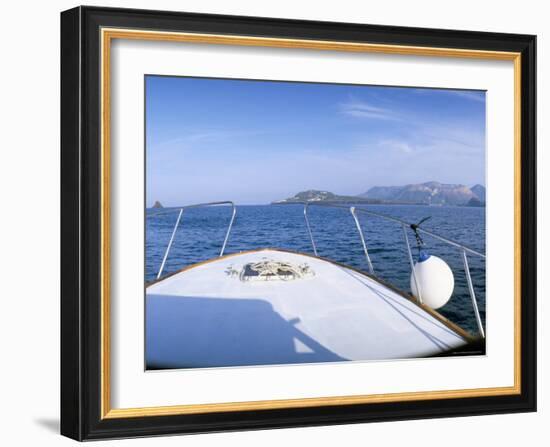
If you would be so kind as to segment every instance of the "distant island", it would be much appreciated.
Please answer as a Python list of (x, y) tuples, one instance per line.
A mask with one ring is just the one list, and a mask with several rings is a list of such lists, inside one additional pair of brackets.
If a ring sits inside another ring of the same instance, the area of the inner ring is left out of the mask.
[(479, 184), (469, 187), (459, 184), (446, 184), (434, 181), (424, 183), (399, 186), (376, 186), (363, 193), (356, 196), (338, 195), (328, 191), (310, 190), (299, 192), (293, 197), (273, 202), (274, 204), (308, 202), (329, 202), (365, 204), (409, 204), (442, 206), (446, 205), (457, 206), (468, 206), (481, 207), (485, 206), (485, 187)]
[(163, 206), (159, 201), (155, 201), (152, 207), (153, 208), (163, 208)]
[(379, 204), (383, 202), (381, 200), (355, 196), (338, 195), (328, 191), (312, 190), (308, 190), (297, 193), (294, 197), (272, 202), (273, 204), (290, 203), (313, 202), (328, 202), (351, 203)]
[(471, 190), (479, 201), (484, 204), (486, 200), (486, 190), (484, 186), (477, 184), (470, 188)]

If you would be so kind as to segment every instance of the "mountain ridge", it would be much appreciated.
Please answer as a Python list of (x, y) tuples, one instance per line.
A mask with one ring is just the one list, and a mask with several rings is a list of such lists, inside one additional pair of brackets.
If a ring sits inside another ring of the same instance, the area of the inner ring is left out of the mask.
[(412, 202), (433, 205), (467, 205), (473, 199), (477, 199), (480, 203), (485, 203), (485, 187), (479, 184), (473, 185), (475, 192), (467, 186), (462, 184), (448, 184), (435, 181), (430, 181), (417, 184), (409, 184), (401, 186), (376, 186), (371, 188), (366, 192), (360, 195), (360, 197), (376, 199), (387, 201)]
[(478, 184), (471, 187), (461, 184), (447, 184), (435, 181), (421, 183), (398, 186), (374, 186), (367, 191), (356, 196), (350, 195), (340, 195), (324, 190), (310, 190), (302, 191), (289, 198), (275, 201), (271, 203), (329, 202), (381, 204), (408, 204), (431, 205), (485, 206), (485, 186)]

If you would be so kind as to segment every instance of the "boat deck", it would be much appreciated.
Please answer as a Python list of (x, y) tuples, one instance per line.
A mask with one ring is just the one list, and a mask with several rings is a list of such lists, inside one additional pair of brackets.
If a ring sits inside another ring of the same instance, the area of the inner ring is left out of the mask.
[[(441, 318), (367, 275), (347, 267), (314, 256), (271, 249), (229, 255), (191, 266), (146, 287), (146, 360), (148, 369), (166, 368), (211, 367), (409, 358), (435, 355), (466, 344), (465, 335)], [(264, 260), (282, 261), (296, 265), (307, 265), (313, 273), (289, 280), (241, 280), (237, 274), (247, 264)]]

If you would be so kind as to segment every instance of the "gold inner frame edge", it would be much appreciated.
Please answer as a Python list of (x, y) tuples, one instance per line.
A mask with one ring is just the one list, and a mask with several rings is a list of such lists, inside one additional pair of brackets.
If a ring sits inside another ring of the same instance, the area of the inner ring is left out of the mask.
[[(512, 395), (521, 393), (521, 205), (521, 53), (434, 47), (428, 47), (295, 39), (153, 31), (113, 28), (102, 28), (100, 32), (101, 94), (101, 273), (101, 369), (100, 373), (101, 393), (101, 418), (123, 418), (259, 410), (392, 402)], [(267, 47), (390, 54), (399, 55), (429, 56), (513, 61), (514, 65), (514, 281), (514, 385), (509, 387), (482, 388), (379, 394), (251, 401), (127, 408), (111, 408), (110, 363), (110, 146), (110, 51), (112, 39), (120, 39)]]

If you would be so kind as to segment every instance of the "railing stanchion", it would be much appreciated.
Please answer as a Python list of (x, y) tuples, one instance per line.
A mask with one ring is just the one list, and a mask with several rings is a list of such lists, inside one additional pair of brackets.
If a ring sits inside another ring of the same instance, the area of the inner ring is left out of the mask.
[(304, 216), (307, 228), (311, 242), (315, 257), (316, 256), (318, 256), (317, 251), (312, 232), (309, 221), (307, 212), (308, 206), (307, 202), (304, 206)]
[(359, 233), (364, 252), (368, 264), (369, 270), (369, 272), (374, 275), (374, 271), (373, 267), (368, 251), (361, 226), (355, 212), (355, 207), (350, 207), (350, 211), (354, 219), (357, 229)]
[(407, 249), (410, 264), (414, 282), (416, 287), (417, 294), (417, 298), (421, 305), (423, 303), (421, 295), (421, 291), (419, 282), (416, 275), (414, 263), (407, 233), (407, 229), (406, 225), (402, 224), (402, 228)]
[[(428, 230), (421, 228), (417, 226), (416, 230), (421, 233), (428, 235), (449, 245), (462, 249), (464, 249), (467, 253), (475, 255), (484, 259), (486, 256), (482, 253), (450, 239), (440, 236)], [(356, 211), (397, 223), (401, 225), (404, 225), (409, 228), (411, 224), (401, 219), (390, 216), (362, 208), (357, 208)]]
[(183, 207), (180, 211), (170, 239), (166, 250), (164, 255), (163, 260), (158, 273), (157, 275), (157, 279), (159, 279), (161, 275), (163, 270), (172, 244), (181, 218), (183, 211)]
[(229, 237), (232, 227), (236, 214), (236, 207), (233, 203), (232, 206), (232, 214), (231, 218), (226, 234), (220, 253), (219, 257), (223, 256)]
[(482, 338), (485, 338), (485, 334), (482, 323), (479, 311), (471, 277), (466, 251), (462, 248), (462, 255), (466, 277), (469, 291), (472, 302), (473, 309), (475, 314), (477, 324), (479, 332)]
[(179, 207), (175, 207), (150, 214), (150, 217), (170, 213), (179, 210), (179, 214), (163, 258), (159, 271), (157, 275), (158, 280), (161, 276), (172, 245), (184, 210), (194, 208), (224, 205), (232, 205), (232, 214), (228, 228), (226, 232), (222, 247), (219, 256), (223, 256), (229, 237), (236, 214), (236, 207), (233, 201), (219, 201), (215, 202), (201, 203)]

